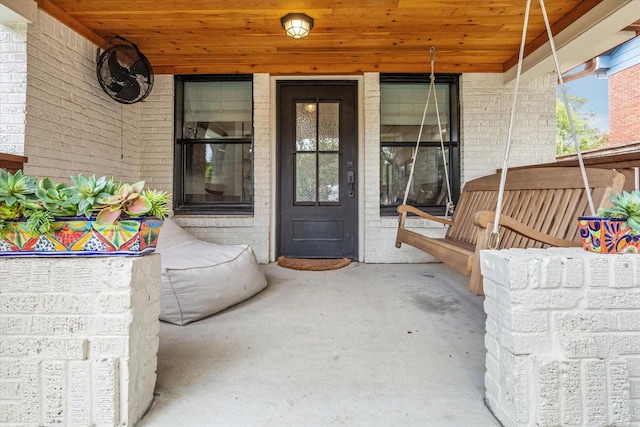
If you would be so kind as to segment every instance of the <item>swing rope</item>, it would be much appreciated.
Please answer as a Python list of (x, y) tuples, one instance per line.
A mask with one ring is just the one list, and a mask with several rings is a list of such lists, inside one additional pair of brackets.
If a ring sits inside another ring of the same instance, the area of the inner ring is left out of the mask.
[(445, 217), (448, 217), (449, 213), (453, 214), (454, 208), (455, 207), (452, 200), (448, 169), (448, 163), (446, 158), (441, 121), (439, 111), (437, 95), (435, 88), (435, 63), (436, 49), (432, 46), (430, 49), (430, 62), (431, 66), (430, 83), (421, 123), (414, 152), (412, 158), (412, 164), (403, 199), (403, 205), (406, 205), (410, 188), (413, 178), (417, 157), (426, 116), (432, 92), (433, 93), (437, 120), (440, 140), (440, 151), (441, 151), (446, 184), (448, 201), (446, 207)]
[[(501, 176), (493, 227), (488, 239), (488, 247), (491, 249), (498, 249), (500, 240), (499, 229), (499, 222), (503, 201), (503, 197), (506, 180), (510, 147), (512, 140), (512, 132), (515, 118), (515, 114), (523, 60), (526, 41), (526, 36), (530, 11), (531, 0), (527, 0), (525, 10), (525, 15), (516, 76), (512, 107), (504, 158), (501, 172)], [(587, 176), (578, 142), (566, 91), (561, 73), (554, 41), (544, 3), (544, 0), (539, 0), (544, 20), (557, 73), (559, 76), (559, 82), (562, 89), (564, 103), (567, 111), (572, 137), (576, 151), (583, 180), (588, 203), (593, 216), (595, 216), (595, 212)]]
[(586, 194), (592, 217), (596, 215), (589, 184), (578, 140), (566, 90), (557, 56), (557, 53), (546, 10), (544, 0), (540, 0), (540, 4), (550, 44), (557, 73), (559, 77), (559, 81), (562, 91), (564, 104), (566, 109), (572, 137), (578, 160), (582, 176)]

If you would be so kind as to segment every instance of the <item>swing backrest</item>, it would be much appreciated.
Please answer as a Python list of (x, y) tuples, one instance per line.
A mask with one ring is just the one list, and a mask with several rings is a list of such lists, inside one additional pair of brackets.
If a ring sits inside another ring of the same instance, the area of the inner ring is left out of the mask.
[[(504, 193), (502, 213), (540, 232), (563, 239), (580, 242), (577, 225), (577, 217), (591, 215), (580, 170), (574, 167), (550, 167), (543, 168), (520, 169), (508, 171)], [(495, 211), (500, 179), (500, 173), (467, 182), (457, 204), (453, 219), (454, 225), (449, 228), (445, 238), (472, 245), (476, 243), (477, 231), (473, 223), (473, 215), (480, 211)], [(610, 206), (609, 196), (622, 190), (624, 183), (624, 176), (612, 170), (587, 168), (587, 175), (595, 208)], [(500, 248), (545, 247), (542, 243), (502, 228), (500, 232)]]

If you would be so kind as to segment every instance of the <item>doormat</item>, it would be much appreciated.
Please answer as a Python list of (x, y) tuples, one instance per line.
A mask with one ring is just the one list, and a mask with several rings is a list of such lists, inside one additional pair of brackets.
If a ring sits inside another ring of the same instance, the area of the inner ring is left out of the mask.
[(277, 261), (278, 265), (282, 267), (296, 270), (317, 271), (323, 271), (343, 268), (349, 265), (351, 261), (349, 258), (335, 259), (304, 259), (288, 258), (280, 256)]

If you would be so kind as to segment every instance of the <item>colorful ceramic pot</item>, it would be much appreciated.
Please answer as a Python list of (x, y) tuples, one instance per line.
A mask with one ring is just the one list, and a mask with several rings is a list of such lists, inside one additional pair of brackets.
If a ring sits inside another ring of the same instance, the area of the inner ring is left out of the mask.
[(578, 218), (578, 225), (583, 247), (587, 251), (610, 254), (615, 253), (640, 253), (640, 235), (628, 225), (625, 219), (613, 218), (583, 217)]
[(10, 226), (11, 230), (5, 233), (0, 239), (0, 256), (98, 256), (121, 255), (139, 255), (154, 252), (163, 220), (155, 217), (143, 217), (122, 219), (106, 226), (101, 226), (84, 217), (59, 218), (53, 224), (54, 233), (47, 235), (32, 235), (26, 229), (26, 221), (16, 221)]

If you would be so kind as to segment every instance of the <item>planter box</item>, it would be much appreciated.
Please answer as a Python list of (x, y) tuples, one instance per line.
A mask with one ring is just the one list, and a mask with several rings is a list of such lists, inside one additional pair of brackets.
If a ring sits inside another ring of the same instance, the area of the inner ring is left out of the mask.
[(0, 238), (0, 256), (82, 256), (139, 255), (154, 252), (163, 220), (153, 217), (126, 218), (106, 226), (99, 226), (93, 219), (79, 218), (61, 218), (53, 223), (54, 232), (49, 235), (32, 235), (26, 229), (26, 221), (17, 221), (13, 223), (12, 229)]
[(583, 248), (587, 251), (606, 254), (619, 253), (640, 253), (640, 235), (628, 225), (625, 219), (613, 218), (583, 217), (579, 217), (578, 221), (578, 225)]

